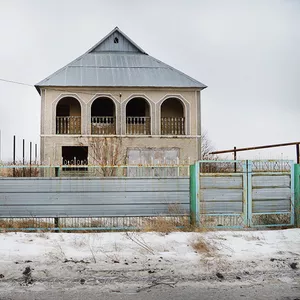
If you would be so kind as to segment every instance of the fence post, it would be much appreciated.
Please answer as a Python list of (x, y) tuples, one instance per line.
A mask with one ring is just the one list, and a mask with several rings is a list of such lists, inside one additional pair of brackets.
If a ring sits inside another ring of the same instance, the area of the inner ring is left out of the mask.
[(300, 227), (300, 164), (294, 164), (294, 207), (295, 221), (295, 225), (298, 227)]
[[(55, 228), (59, 228), (59, 219), (60, 218), (56, 217), (54, 219), (54, 226)], [(55, 177), (60, 177), (60, 167), (55, 167)], [(59, 229), (56, 229), (55, 232), (59, 232)]]
[(246, 167), (247, 185), (247, 199), (246, 197), (247, 205), (247, 223), (248, 227), (252, 227), (252, 161), (246, 160)]
[(246, 227), (248, 227), (248, 207), (247, 209), (248, 201), (248, 165), (247, 161), (244, 161), (243, 164), (242, 175), (243, 173), (243, 207), (244, 225)]
[(195, 226), (199, 226), (200, 222), (199, 200), (199, 172), (199, 162), (197, 162), (193, 165), (190, 165), (190, 215), (191, 225)]

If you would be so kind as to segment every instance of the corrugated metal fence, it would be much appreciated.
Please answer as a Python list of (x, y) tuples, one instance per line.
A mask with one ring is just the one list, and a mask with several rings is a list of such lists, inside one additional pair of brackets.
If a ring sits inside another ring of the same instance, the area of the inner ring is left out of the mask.
[(189, 182), (188, 178), (90, 178), (86, 179), (78, 178), (2, 178), (1, 183), (0, 206), (1, 204), (0, 217), (102, 217), (141, 216), (155, 216), (172, 214), (172, 205), (178, 205), (178, 209), (177, 214), (189, 213)]
[(191, 201), (193, 220), (197, 224), (201, 226), (214, 227), (228, 227), (233, 228), (269, 226), (287, 226), (294, 225), (294, 190), (293, 161), (226, 161), (210, 162), (204, 161), (196, 163), (192, 168), (191, 178), (196, 178), (191, 183)]
[[(8, 174), (17, 174), (22, 177), (12, 177), (0, 176), (0, 227), (17, 227), (15, 220), (20, 220), (24, 227), (34, 229), (38, 227), (48, 228), (59, 227), (66, 230), (77, 229), (121, 229), (141, 227), (150, 221), (159, 217), (170, 220), (177, 226), (182, 226), (191, 216), (191, 222), (197, 226), (219, 228), (232, 228), (282, 226), (290, 226), (295, 224), (295, 213), (300, 200), (300, 166), (295, 166), (295, 182), (294, 178), (294, 165), (292, 161), (201, 161), (190, 167), (190, 177), (186, 176), (188, 166), (157, 169), (143, 166), (131, 168), (121, 167), (97, 173), (97, 177), (69, 177), (77, 175), (76, 170), (64, 170), (64, 167), (52, 167), (48, 170), (45, 166), (35, 172), (37, 177), (26, 177), (26, 172), (14, 170)], [(84, 170), (77, 170), (81, 176)]]

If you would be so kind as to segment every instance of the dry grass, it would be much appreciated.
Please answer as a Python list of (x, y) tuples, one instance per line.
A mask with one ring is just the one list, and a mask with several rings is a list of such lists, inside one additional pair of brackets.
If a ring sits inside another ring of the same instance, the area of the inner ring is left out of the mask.
[(146, 220), (144, 225), (141, 231), (148, 232), (158, 232), (162, 234), (167, 234), (171, 232), (179, 231), (179, 228), (176, 226), (174, 221), (172, 220), (167, 219), (163, 217), (156, 217), (158, 218)]
[(42, 221), (37, 222), (37, 220), (33, 219), (4, 219), (0, 220), (0, 230), (5, 231), (5, 229), (9, 229), (14, 228), (14, 229), (31, 228), (37, 228), (37, 231), (41, 232), (42, 231), (38, 228), (44, 228), (45, 231), (52, 230), (50, 229), (54, 227), (54, 224)]
[(190, 243), (194, 250), (199, 253), (204, 254), (211, 256), (215, 252), (216, 248), (211, 244), (206, 241), (203, 237), (198, 237), (198, 238)]
[(143, 223), (144, 223), (141, 229), (141, 231), (146, 232), (157, 232), (163, 234), (161, 235), (166, 235), (172, 232), (187, 231), (192, 231), (192, 226), (190, 225), (189, 216), (169, 217), (160, 216), (160, 217), (151, 218), (145, 219)]
[(171, 232), (186, 231), (191, 231), (191, 226), (189, 217), (179, 204), (175, 203), (176, 204), (168, 204), (168, 214), (173, 215), (169, 217), (167, 216), (157, 216), (159, 217), (145, 219), (144, 224), (142, 231), (149, 232), (158, 232), (165, 235)]
[(33, 165), (30, 167), (18, 167), (18, 165), (16, 165), (16, 168), (0, 168), (0, 177), (39, 177), (40, 172), (39, 168), (34, 167)]

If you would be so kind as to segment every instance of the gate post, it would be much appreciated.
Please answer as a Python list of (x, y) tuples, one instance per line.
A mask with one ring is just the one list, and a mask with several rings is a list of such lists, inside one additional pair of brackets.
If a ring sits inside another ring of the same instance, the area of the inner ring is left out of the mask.
[[(55, 228), (59, 228), (59, 219), (60, 218), (56, 217), (54, 219), (54, 226)], [(55, 167), (55, 177), (60, 177), (60, 167)], [(55, 229), (55, 232), (59, 232), (59, 229)]]
[[(300, 227), (300, 164), (294, 164), (294, 207), (295, 221), (295, 225), (298, 227)], [(292, 177), (291, 180), (293, 180)]]
[(246, 160), (246, 170), (247, 186), (246, 184), (247, 192), (247, 196), (246, 200), (247, 204), (247, 225), (248, 227), (252, 227), (252, 161)]
[(190, 221), (191, 225), (195, 226), (199, 226), (200, 225), (200, 221), (199, 200), (199, 166), (200, 162), (196, 162), (195, 164), (190, 166)]

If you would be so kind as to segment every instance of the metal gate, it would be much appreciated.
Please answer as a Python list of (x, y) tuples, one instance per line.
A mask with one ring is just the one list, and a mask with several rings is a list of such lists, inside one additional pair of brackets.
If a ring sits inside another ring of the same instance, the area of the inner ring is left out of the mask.
[(226, 228), (233, 228), (269, 226), (285, 226), (294, 225), (294, 198), (293, 161), (200, 161), (191, 167), (191, 214), (193, 222), (201, 227)]
[(253, 227), (278, 226), (285, 226), (294, 225), (294, 176), (293, 161), (257, 161), (248, 161), (249, 182), (248, 197), (249, 201), (248, 206), (249, 226)]

